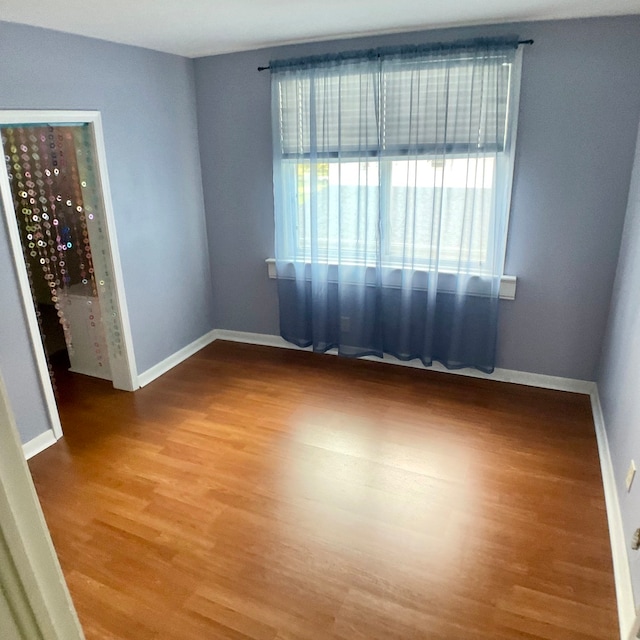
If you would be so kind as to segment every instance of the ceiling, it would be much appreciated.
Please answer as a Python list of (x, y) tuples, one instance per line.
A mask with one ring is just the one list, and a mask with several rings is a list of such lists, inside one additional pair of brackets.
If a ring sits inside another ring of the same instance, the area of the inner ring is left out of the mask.
[(640, 0), (474, 0), (347, 0), (187, 0), (64, 0), (58, 3), (47, 0), (0, 0), (0, 18), (5, 21), (22, 23), (192, 57), (255, 49), (276, 45), (370, 34), (379, 34), (449, 26), (582, 17), (640, 14)]

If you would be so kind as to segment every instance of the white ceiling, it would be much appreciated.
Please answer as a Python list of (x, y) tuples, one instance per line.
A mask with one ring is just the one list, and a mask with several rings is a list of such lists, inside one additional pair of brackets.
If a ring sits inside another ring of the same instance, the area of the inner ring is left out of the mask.
[(439, 0), (249, 0), (0, 0), (0, 19), (58, 30), (193, 57), (260, 48), (275, 45), (369, 34), (379, 34), (447, 26), (481, 24), (527, 20), (541, 20), (583, 17), (640, 14), (640, 0)]

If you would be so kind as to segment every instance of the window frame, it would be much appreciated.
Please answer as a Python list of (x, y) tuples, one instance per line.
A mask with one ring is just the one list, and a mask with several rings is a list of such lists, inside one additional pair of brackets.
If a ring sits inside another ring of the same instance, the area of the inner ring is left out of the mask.
[[(511, 299), (515, 298), (515, 277), (504, 275), (512, 200), (512, 191), (515, 163), (522, 67), (522, 47), (518, 46), (512, 63), (510, 62), (509, 89), (507, 96), (504, 145), (501, 151), (489, 151), (484, 157), (495, 157), (495, 161), (491, 215), (495, 216), (495, 199), (498, 188), (504, 189), (503, 196), (506, 202), (506, 208), (502, 246), (502, 279), (505, 291), (504, 297)], [(393, 253), (385, 248), (381, 250), (382, 259), (378, 265), (376, 260), (362, 259), (341, 259), (329, 253), (326, 259), (311, 260), (305, 257), (302, 261), (300, 256), (310, 256), (310, 245), (301, 250), (297, 243), (297, 233), (290, 227), (300, 219), (297, 215), (288, 215), (286, 223), (289, 227), (286, 236), (289, 241), (281, 250), (280, 262), (287, 262), (292, 265), (303, 263), (309, 266), (312, 262), (334, 266), (344, 265), (368, 267), (381, 267), (386, 271), (408, 270), (426, 273), (436, 271), (445, 275), (453, 275), (460, 271), (472, 276), (484, 276), (492, 274), (486, 267), (488, 259), (474, 265), (474, 261), (465, 262), (460, 270), (456, 271), (453, 267), (462, 265), (459, 261), (438, 261), (437, 267), (426, 262), (420, 262), (408, 267), (393, 259)], [(391, 184), (391, 162), (407, 157), (402, 155), (384, 155), (379, 158), (376, 154), (372, 154), (372, 159), (381, 163), (381, 183)], [(443, 154), (435, 151), (431, 153), (413, 154), (413, 159), (421, 160), (438, 159), (450, 160), (462, 158), (468, 155), (462, 151)], [(382, 186), (380, 192), (384, 195), (385, 203), (381, 210), (385, 212), (381, 219), (382, 228), (387, 227), (390, 216), (390, 188)], [(336, 154), (328, 153), (323, 157), (318, 159), (317, 163), (341, 162)], [(487, 253), (496, 240), (491, 235), (496, 228), (496, 224), (489, 224), (490, 231), (487, 241)], [(282, 154), (281, 165), (286, 165), (290, 159), (296, 162), (297, 158), (287, 158), (287, 154)], [(388, 234), (382, 234), (380, 245), (388, 245), (389, 239)], [(298, 185), (294, 182), (294, 188), (288, 191), (295, 193)], [(442, 228), (438, 237), (442, 237)]]
[[(379, 204), (381, 233), (379, 238), (380, 254), (380, 266), (387, 269), (403, 269), (401, 256), (391, 248), (392, 242), (391, 235), (384, 232), (392, 225), (392, 181), (393, 163), (405, 160), (404, 156), (385, 156), (371, 160), (379, 163), (380, 187), (380, 200)], [(288, 217), (288, 222), (295, 227), (287, 236), (289, 240), (288, 246), (284, 247), (285, 259), (295, 262), (297, 256), (309, 256), (311, 252), (310, 236), (306, 235), (306, 242), (301, 240), (305, 233), (299, 231), (301, 218), (308, 218), (307, 214), (299, 215), (303, 208), (299, 204), (294, 208), (294, 214)], [(489, 273), (487, 266), (489, 262), (489, 248), (493, 242), (492, 236), (495, 226), (489, 222), (487, 236), (483, 238), (485, 246), (484, 259), (461, 262), (454, 259), (438, 259), (439, 270), (445, 272), (454, 271), (456, 266), (461, 266), (466, 272), (481, 275)], [(327, 259), (330, 264), (346, 263), (352, 265), (372, 266), (376, 264), (375, 257), (362, 259), (351, 257), (343, 249), (341, 253), (347, 258), (340, 260), (338, 250), (331, 250), (331, 240), (327, 240)], [(494, 175), (491, 188), (492, 201), (495, 200), (496, 181), (501, 154), (488, 153), (483, 156), (475, 156), (496, 160), (493, 171)], [(297, 178), (297, 164), (292, 161), (288, 190), (296, 195), (301, 185)], [(432, 271), (429, 259), (415, 259), (414, 271)], [(440, 226), (437, 245), (432, 243), (428, 251), (442, 250), (442, 239), (445, 225)], [(424, 154), (408, 161), (427, 161), (440, 160), (441, 156)], [(340, 164), (340, 160), (323, 159), (314, 164)], [(445, 160), (461, 160), (467, 158), (463, 153), (449, 156)], [(490, 215), (494, 215), (494, 206), (492, 202)]]

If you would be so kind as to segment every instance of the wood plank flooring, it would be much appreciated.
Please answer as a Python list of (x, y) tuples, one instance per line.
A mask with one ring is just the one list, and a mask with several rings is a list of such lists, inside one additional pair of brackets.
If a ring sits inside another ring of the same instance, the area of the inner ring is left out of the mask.
[(610, 549), (595, 437), (588, 397), (289, 350), (216, 342), (134, 395), (114, 390), (105, 382), (71, 374), (59, 381), (64, 439), (29, 462), (61, 563), (88, 639), (371, 640), (417, 639), (528, 640), (614, 640), (618, 633)]

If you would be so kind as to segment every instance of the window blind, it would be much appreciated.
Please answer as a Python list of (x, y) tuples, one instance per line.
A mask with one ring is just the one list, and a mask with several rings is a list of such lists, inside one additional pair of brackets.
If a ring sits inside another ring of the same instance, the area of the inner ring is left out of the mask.
[[(512, 47), (500, 52), (463, 54), (452, 64), (450, 58), (445, 64), (436, 56), (429, 55), (411, 60), (382, 60), (372, 67), (370, 61), (354, 61), (337, 69), (331, 66), (303, 70), (281, 69), (274, 74), (279, 100), (280, 142), (282, 157), (308, 155), (314, 148), (314, 155), (321, 157), (346, 157), (350, 154), (378, 156), (400, 156), (408, 154), (464, 153), (477, 150), (502, 151), (505, 147), (512, 65), (517, 51)], [(413, 112), (423, 114), (419, 120), (412, 116)]]

